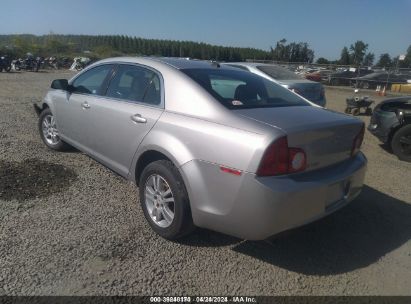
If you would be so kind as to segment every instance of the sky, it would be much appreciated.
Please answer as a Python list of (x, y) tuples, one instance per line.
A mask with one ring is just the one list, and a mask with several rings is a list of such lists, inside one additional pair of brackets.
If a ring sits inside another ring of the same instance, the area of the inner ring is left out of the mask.
[(377, 59), (381, 53), (388, 53), (392, 56), (403, 54), (411, 43), (411, 0), (327, 0), (191, 0), (68, 0), (64, 1), (54, 0), (1, 0), (0, 34), (17, 34), (26, 33), (40, 35), (52, 32), (58, 34), (116, 34), (158, 39), (187, 40), (227, 46), (250, 47), (267, 50), (283, 37), (289, 42), (307, 42), (314, 51), (316, 58), (338, 59), (344, 46), (348, 47), (356, 41), (361, 40), (369, 44), (369, 51), (375, 53)]

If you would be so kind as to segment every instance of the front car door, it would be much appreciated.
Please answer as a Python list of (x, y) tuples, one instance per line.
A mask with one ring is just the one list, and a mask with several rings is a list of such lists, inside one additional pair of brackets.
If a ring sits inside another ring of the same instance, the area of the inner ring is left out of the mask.
[(128, 174), (133, 157), (140, 143), (159, 118), (164, 110), (163, 83), (161, 75), (152, 69), (132, 64), (118, 64), (109, 85), (105, 96), (96, 96), (88, 101), (87, 122), (88, 137), (87, 142), (94, 157), (118, 173), (124, 176)]

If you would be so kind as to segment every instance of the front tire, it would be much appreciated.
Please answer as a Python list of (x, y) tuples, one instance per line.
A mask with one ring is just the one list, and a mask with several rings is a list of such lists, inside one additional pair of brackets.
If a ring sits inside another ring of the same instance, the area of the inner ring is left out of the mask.
[(164, 160), (158, 160), (146, 166), (141, 175), (139, 183), (139, 192), (140, 202), (146, 219), (154, 231), (162, 237), (171, 240), (177, 239), (193, 231), (194, 227), (192, 220), (190, 205), (188, 195), (182, 178), (176, 167), (170, 161)]
[(409, 162), (411, 162), (411, 125), (406, 125), (398, 130), (394, 135), (391, 142), (391, 146), (392, 150), (397, 157), (401, 160)]
[(49, 108), (47, 108), (41, 112), (39, 116), (38, 126), (41, 139), (45, 143), (47, 147), (53, 150), (60, 151), (64, 151), (69, 150), (70, 146), (60, 139), (55, 119), (52, 113)]

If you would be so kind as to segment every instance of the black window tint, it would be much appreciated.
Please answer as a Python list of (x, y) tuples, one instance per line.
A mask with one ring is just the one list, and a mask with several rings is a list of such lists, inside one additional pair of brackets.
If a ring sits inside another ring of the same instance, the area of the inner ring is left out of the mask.
[(108, 74), (112, 70), (112, 65), (102, 65), (91, 69), (85, 72), (75, 79), (72, 84), (73, 88), (73, 92), (97, 95), (100, 95), (104, 94), (102, 86)]
[(157, 105), (161, 103), (161, 89), (159, 76), (154, 72), (148, 69), (130, 65), (119, 65), (115, 75), (110, 84), (106, 96), (130, 101), (134, 101)]
[(216, 99), (225, 106), (230, 109), (249, 108), (272, 107), (297, 106), (308, 106), (309, 104), (300, 97), (279, 85), (260, 76), (247, 72), (239, 70), (219, 69), (183, 69), (182, 71), (203, 87), (206, 90)]

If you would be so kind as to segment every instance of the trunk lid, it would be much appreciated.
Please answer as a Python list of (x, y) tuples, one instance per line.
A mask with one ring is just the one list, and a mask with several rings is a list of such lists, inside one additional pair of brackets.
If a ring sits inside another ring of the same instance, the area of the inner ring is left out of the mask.
[(235, 110), (236, 114), (280, 129), (287, 134), (289, 147), (303, 148), (307, 156), (307, 171), (318, 169), (343, 161), (351, 157), (351, 152), (354, 140), (360, 131), (363, 125), (361, 121), (343, 114), (311, 106), (294, 106), (290, 107), (266, 108), (243, 109)]

